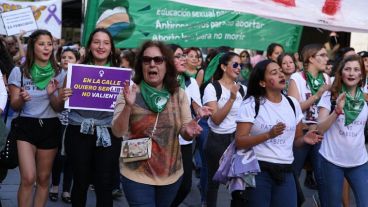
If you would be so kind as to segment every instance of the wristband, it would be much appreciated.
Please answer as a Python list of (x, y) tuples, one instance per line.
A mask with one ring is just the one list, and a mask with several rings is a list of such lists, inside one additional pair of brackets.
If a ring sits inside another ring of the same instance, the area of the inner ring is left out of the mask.
[(339, 110), (336, 108), (335, 107), (334, 111), (336, 114), (338, 116), (342, 114), (343, 114), (343, 110)]

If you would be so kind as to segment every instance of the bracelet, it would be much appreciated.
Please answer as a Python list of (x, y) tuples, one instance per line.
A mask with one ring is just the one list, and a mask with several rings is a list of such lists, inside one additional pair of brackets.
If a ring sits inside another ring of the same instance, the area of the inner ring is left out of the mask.
[(336, 108), (335, 107), (334, 111), (336, 114), (338, 116), (342, 114), (343, 114), (343, 110), (339, 110)]

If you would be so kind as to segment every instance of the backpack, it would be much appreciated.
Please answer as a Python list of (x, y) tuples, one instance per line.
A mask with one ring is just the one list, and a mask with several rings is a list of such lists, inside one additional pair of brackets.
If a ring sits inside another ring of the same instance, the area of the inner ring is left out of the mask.
[[(220, 84), (218, 80), (213, 80), (212, 83), (215, 89), (216, 93), (217, 101), (220, 99), (222, 92), (221, 84)], [(241, 86), (240, 85), (239, 91), (242, 97), (246, 96), (245, 95), (245, 92), (243, 87)]]

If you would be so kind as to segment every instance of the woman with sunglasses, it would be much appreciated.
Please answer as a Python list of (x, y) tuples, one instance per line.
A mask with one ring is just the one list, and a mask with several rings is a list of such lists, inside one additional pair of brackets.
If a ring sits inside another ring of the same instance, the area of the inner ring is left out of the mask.
[[(96, 207), (113, 207), (112, 189), (113, 189), (115, 167), (118, 162), (121, 146), (121, 141), (113, 137), (111, 130), (111, 123), (113, 116), (112, 112), (88, 110), (81, 110), (73, 109), (69, 111), (68, 124), (65, 135), (67, 139), (71, 140), (70, 157), (72, 161), (73, 173), (72, 200), (72, 206), (76, 206), (81, 207), (86, 206), (87, 194), (88, 188), (90, 184), (94, 185), (96, 196)], [(87, 51), (84, 63), (99, 66), (108, 66), (119, 67), (119, 62), (115, 53), (115, 48), (112, 37), (108, 30), (101, 28), (96, 28), (90, 35), (87, 44)], [(69, 88), (64, 89), (65, 99), (72, 95), (72, 90)], [(97, 131), (101, 131), (97, 137)], [(98, 144), (103, 142), (107, 144)]]
[[(135, 75), (133, 79), (135, 84), (129, 87), (129, 81), (126, 82), (124, 88), (118, 97), (113, 119), (112, 126), (113, 133), (118, 137), (128, 139), (136, 139), (150, 136), (152, 141), (152, 157), (145, 160), (129, 162), (125, 162), (122, 158), (120, 162), (120, 171), (122, 175), (122, 183), (124, 192), (129, 206), (154, 206), (169, 207), (172, 203), (176, 195), (182, 180), (183, 172), (183, 168), (182, 157), (178, 138), (179, 134), (186, 140), (191, 140), (202, 131), (196, 120), (192, 120), (188, 100), (183, 89), (181, 89), (177, 80), (177, 73), (173, 58), (173, 53), (163, 42), (153, 41), (147, 41), (142, 46), (137, 55), (137, 62), (135, 66)], [(155, 127), (156, 131), (152, 132)]]
[[(59, 113), (59, 119), (62, 125), (59, 135), (60, 139), (59, 140), (58, 152), (55, 158), (53, 163), (52, 174), (52, 185), (50, 189), (49, 196), (49, 200), (56, 202), (58, 199), (59, 186), (61, 174), (63, 171), (63, 192), (61, 196), (63, 202), (67, 203), (71, 203), (71, 196), (70, 194), (72, 182), (72, 169), (70, 155), (70, 139), (65, 139), (71, 137), (65, 137), (65, 133), (68, 123), (68, 117), (69, 111), (66, 109)], [(64, 47), (61, 53), (61, 64), (60, 64), (62, 72), (66, 74), (68, 69), (68, 63), (73, 64), (79, 62), (79, 54), (77, 50), (69, 47)]]
[(325, 192), (328, 199), (321, 200), (321, 207), (338, 206), (342, 206), (342, 195), (344, 178), (346, 178), (352, 189), (358, 207), (368, 206), (368, 187), (366, 183), (368, 179), (368, 157), (365, 144), (364, 129), (368, 115), (368, 110), (365, 98), (361, 88), (364, 84), (366, 75), (361, 58), (357, 55), (353, 55), (345, 58), (341, 61), (337, 69), (334, 82), (332, 86), (331, 92), (325, 92), (322, 97), (319, 103), (318, 129), (324, 136), (319, 152), (321, 156), (321, 169), (323, 180), (319, 190)]
[(212, 115), (208, 120), (209, 129), (210, 128), (204, 150), (208, 168), (208, 177), (207, 206), (212, 207), (216, 206), (217, 202), (217, 194), (219, 186), (219, 182), (215, 181), (212, 179), (219, 166), (219, 162), (220, 158), (228, 146), (235, 137), (236, 121), (236, 115), (243, 97), (239, 90), (242, 86), (245, 93), (247, 87), (235, 82), (239, 76), (241, 68), (240, 65), (240, 59), (239, 55), (233, 52), (227, 52), (222, 55), (219, 60), (216, 71), (213, 78), (220, 86), (221, 94), (219, 98), (214, 83), (209, 83), (204, 91), (203, 104), (209, 107), (213, 110)]
[[(323, 45), (319, 44), (309, 44), (304, 47), (302, 51), (302, 56), (304, 65), (304, 69), (303, 71), (292, 74), (288, 91), (288, 95), (297, 99), (304, 114), (303, 122), (304, 126), (304, 130), (316, 129), (317, 125), (318, 111), (317, 105), (323, 93), (331, 88), (331, 82), (329, 76), (324, 73), (328, 59), (327, 52)], [(318, 152), (320, 144), (312, 146), (310, 145), (304, 145), (300, 148), (294, 148), (294, 168), (298, 177), (309, 154), (310, 155), (315, 178), (318, 186), (318, 182), (322, 182), (319, 170), (320, 169), (319, 162), (319, 156)], [(324, 192), (319, 191), (319, 199), (329, 199), (324, 197)]]
[[(62, 85), (65, 75), (61, 73), (53, 55), (52, 36), (50, 32), (46, 30), (35, 30), (29, 37), (26, 57), (26, 61), (21, 68), (16, 67), (11, 72), (9, 77), (10, 103), (12, 108), (20, 113), (19, 117), (12, 121), (17, 121), (15, 133), (17, 140), (17, 145), (20, 175), (21, 182), (18, 191), (18, 206), (46, 206), (51, 171), (54, 158), (57, 152), (58, 142), (58, 132), (60, 128), (60, 122), (57, 116), (57, 112), (63, 109), (62, 93)], [(34, 188), (35, 183), (38, 185)]]
[(247, 94), (238, 111), (236, 131), (236, 146), (240, 149), (248, 149), (252, 147), (258, 160), (261, 172), (255, 175), (255, 187), (247, 187), (245, 191), (245, 202), (243, 206), (252, 207), (297, 207), (297, 196), (295, 180), (292, 167), (293, 158), (293, 146), (299, 146), (304, 143), (313, 144), (317, 143), (321, 140), (322, 136), (316, 134), (316, 130), (308, 132), (305, 136), (303, 136), (301, 119), (302, 121), (303, 115), (300, 106), (295, 98), (284, 96), (281, 91), (285, 88), (285, 77), (279, 65), (271, 60), (263, 60), (256, 65), (251, 74)]

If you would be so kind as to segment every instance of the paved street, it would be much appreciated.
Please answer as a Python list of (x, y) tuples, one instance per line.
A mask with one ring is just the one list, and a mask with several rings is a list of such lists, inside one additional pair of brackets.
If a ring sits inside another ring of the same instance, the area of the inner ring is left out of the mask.
[[(19, 183), (19, 173), (18, 169), (9, 170), (7, 178), (1, 183), (0, 196), (1, 202), (3, 207), (16, 207), (17, 203), (16, 196)], [(180, 207), (200, 207), (200, 195), (198, 190), (196, 186), (198, 179), (193, 176), (192, 191)], [(224, 186), (221, 186), (220, 191), (219, 189), (218, 207), (226, 207), (230, 205), (230, 197), (227, 191)], [(317, 192), (313, 190), (307, 189), (303, 187), (303, 190), (307, 199), (303, 207), (314, 207), (313, 200), (312, 196)], [(95, 196), (93, 191), (89, 190), (88, 194), (87, 207), (95, 207)], [(71, 205), (63, 203), (60, 199), (58, 202), (54, 202), (48, 201), (47, 207), (70, 207)], [(123, 196), (119, 200), (114, 201), (114, 207), (129, 206)], [(301, 180), (305, 181), (304, 180), (304, 173), (302, 173)], [(350, 207), (354, 207), (355, 205), (353, 200)]]

